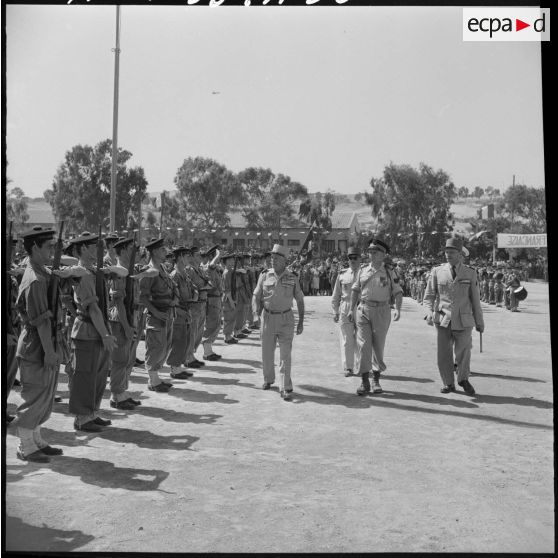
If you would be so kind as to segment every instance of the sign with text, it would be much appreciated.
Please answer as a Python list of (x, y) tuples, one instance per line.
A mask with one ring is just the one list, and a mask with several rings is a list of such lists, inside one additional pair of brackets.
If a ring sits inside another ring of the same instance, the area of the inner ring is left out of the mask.
[(463, 41), (550, 41), (550, 9), (537, 7), (486, 7), (471, 7), (463, 8)]
[(498, 233), (498, 248), (538, 248), (547, 247), (547, 234), (516, 234)]

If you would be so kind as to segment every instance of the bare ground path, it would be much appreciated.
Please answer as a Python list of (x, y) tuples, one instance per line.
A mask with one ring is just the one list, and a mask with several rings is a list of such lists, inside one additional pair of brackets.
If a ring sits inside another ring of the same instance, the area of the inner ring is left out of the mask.
[[(67, 410), (67, 378), (61, 373), (59, 391), (63, 398), (44, 429), (50, 442), (63, 448), (65, 454), (44, 465), (23, 463), (15, 458), (17, 440), (9, 428), (5, 444), (6, 479), (5, 522), (7, 550), (173, 552), (377, 552), (400, 551), (554, 552), (553, 409), (548, 290), (544, 283), (527, 283), (529, 295), (516, 314), (484, 304), (486, 325), (481, 355), (475, 333), (471, 380), (479, 395), (469, 398), (462, 392), (443, 396), (435, 363), (435, 332), (424, 323), (422, 307), (406, 297), (400, 322), (392, 324), (387, 344), (384, 394), (361, 398), (354, 394), (359, 380), (342, 376), (336, 326), (331, 320), (329, 297), (308, 297), (304, 334), (295, 338), (293, 357), (294, 401), (284, 402), (276, 390), (262, 391), (259, 339), (255, 333), (236, 346), (215, 345), (223, 360), (208, 364), (189, 381), (176, 380), (169, 394), (147, 392), (145, 372), (134, 369), (132, 391), (144, 404), (133, 412), (114, 411), (104, 402), (105, 414), (114, 424), (99, 434), (75, 434)], [(20, 398), (16, 390), (8, 398), (11, 413)]]

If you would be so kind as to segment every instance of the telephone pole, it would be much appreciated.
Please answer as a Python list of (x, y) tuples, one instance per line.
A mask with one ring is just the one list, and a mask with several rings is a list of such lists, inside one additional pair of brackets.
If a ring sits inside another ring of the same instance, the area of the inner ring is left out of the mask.
[(113, 126), (112, 149), (111, 179), (110, 202), (110, 231), (116, 230), (116, 209), (117, 167), (118, 147), (117, 143), (118, 129), (118, 110), (119, 88), (119, 67), (120, 45), (120, 6), (116, 6), (116, 45), (114, 49), (115, 55), (114, 93), (113, 110)]

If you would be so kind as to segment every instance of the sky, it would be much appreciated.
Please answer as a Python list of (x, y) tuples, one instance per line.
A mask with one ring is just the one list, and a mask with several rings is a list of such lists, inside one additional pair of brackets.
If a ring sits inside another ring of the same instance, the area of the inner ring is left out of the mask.
[[(177, 169), (187, 157), (211, 157), (236, 172), (251, 166), (270, 168), (305, 185), (310, 192), (333, 190), (344, 194), (367, 191), (371, 177), (378, 178), (390, 162), (418, 167), (420, 162), (447, 172), (456, 186), (507, 188), (513, 181), (536, 187), (544, 186), (541, 61), (539, 42), (462, 42), (462, 7), (246, 6), (122, 6), (118, 138), (118, 145), (133, 153), (128, 165), (143, 167), (151, 191), (172, 190)], [(112, 136), (116, 7), (85, 5), (6, 5), (6, 108), (7, 176), (30, 197), (39, 197), (51, 184), (57, 169), (73, 145), (93, 145)]]

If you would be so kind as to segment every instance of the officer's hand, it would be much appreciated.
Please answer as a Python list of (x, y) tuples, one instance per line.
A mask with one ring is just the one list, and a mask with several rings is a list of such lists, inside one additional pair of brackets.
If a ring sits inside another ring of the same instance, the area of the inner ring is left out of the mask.
[(155, 314), (155, 317), (160, 320), (163, 321), (167, 321), (167, 315), (166, 313), (161, 311), (157, 311), (157, 314)]
[(425, 317), (427, 325), (432, 326), (433, 326), (433, 316), (432, 312), (429, 312)]
[(125, 331), (125, 337), (128, 339), (133, 339), (135, 334), (135, 332), (134, 328), (130, 327), (127, 327)]
[(348, 318), (349, 322), (353, 323), (354, 322), (354, 318), (352, 310), (348, 315)]
[(297, 327), (296, 334), (299, 335), (303, 332), (303, 325), (302, 321), (299, 321), (297, 325)]
[(44, 361), (44, 366), (47, 367), (55, 367), (59, 365), (59, 358), (56, 352), (54, 351), (48, 351), (50, 352), (45, 352)]
[(338, 323), (339, 319), (339, 315), (337, 312), (335, 315), (334, 313), (333, 321), (336, 323)]
[(483, 333), (484, 331), (484, 326), (476, 326), (476, 331), (480, 332), (478, 333)]
[(393, 318), (394, 321), (398, 321), (400, 318), (400, 309), (394, 309)]
[(102, 340), (103, 346), (105, 350), (110, 352), (114, 350), (116, 348), (117, 344), (116, 339), (115, 337), (111, 335), (107, 335), (102, 338)]

